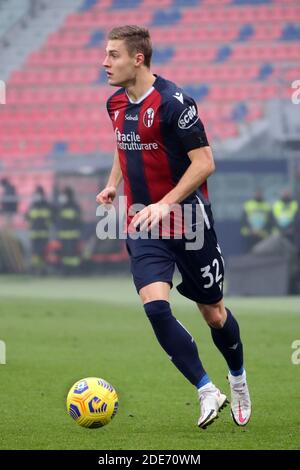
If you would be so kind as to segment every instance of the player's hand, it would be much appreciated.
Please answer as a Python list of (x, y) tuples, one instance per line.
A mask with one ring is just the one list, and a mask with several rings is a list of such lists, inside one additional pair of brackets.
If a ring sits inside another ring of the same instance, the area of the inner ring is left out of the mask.
[(143, 209), (134, 216), (130, 224), (136, 229), (139, 225), (141, 231), (145, 231), (143, 230), (149, 231), (157, 225), (165, 216), (169, 214), (170, 208), (169, 204), (163, 203), (156, 203), (148, 206)]
[(116, 194), (116, 188), (112, 186), (108, 187), (107, 187), (100, 192), (96, 197), (96, 199), (97, 203), (101, 205), (102, 204), (108, 205), (112, 204), (112, 203), (115, 198)]

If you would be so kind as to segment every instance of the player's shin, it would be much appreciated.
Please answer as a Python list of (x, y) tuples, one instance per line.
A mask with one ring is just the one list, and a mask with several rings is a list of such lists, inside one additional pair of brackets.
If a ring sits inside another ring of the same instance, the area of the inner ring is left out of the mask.
[(199, 358), (197, 347), (192, 337), (189, 333), (182, 325), (172, 314), (169, 302), (162, 300), (157, 300), (144, 304), (145, 311), (150, 321), (156, 336), (160, 344), (171, 359), (174, 364), (179, 370), (193, 385), (197, 386), (202, 379), (207, 375)]
[(226, 308), (227, 316), (226, 320), (222, 328), (217, 328), (211, 327), (211, 333), (214, 343), (219, 350), (221, 352), (227, 363), (230, 371), (232, 375), (239, 375), (243, 373), (243, 346), (241, 341), (240, 334), (239, 326), (236, 320), (232, 314), (229, 309)]

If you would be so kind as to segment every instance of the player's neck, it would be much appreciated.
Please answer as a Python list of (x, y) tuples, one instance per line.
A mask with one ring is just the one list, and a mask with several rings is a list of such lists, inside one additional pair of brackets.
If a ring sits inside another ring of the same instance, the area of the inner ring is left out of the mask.
[(136, 78), (135, 82), (130, 85), (126, 88), (126, 92), (130, 99), (130, 100), (134, 102), (139, 100), (142, 97), (150, 90), (154, 83), (156, 79), (156, 77), (149, 71), (151, 70), (146, 70), (148, 71), (144, 72), (138, 76)]

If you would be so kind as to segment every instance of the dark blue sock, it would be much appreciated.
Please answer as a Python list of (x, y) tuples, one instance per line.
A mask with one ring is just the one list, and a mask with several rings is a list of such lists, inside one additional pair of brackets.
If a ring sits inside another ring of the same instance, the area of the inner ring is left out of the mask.
[(145, 311), (150, 321), (156, 336), (160, 344), (169, 356), (174, 364), (180, 371), (193, 385), (197, 386), (206, 374), (198, 355), (197, 347), (192, 337), (182, 325), (176, 319), (172, 314), (169, 302), (161, 300), (157, 300), (144, 304)]
[(240, 333), (239, 326), (236, 320), (230, 311), (226, 307), (227, 318), (222, 328), (219, 329), (211, 327), (211, 332), (214, 343), (220, 351), (224, 357), (232, 374), (236, 376), (238, 372), (240, 375), (243, 371), (243, 346), (240, 337)]

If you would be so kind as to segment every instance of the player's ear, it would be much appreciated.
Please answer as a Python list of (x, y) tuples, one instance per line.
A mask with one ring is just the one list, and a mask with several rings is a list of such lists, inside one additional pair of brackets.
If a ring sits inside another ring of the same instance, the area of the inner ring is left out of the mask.
[(145, 61), (144, 54), (140, 52), (139, 52), (135, 54), (135, 64), (136, 66), (140, 66), (144, 64), (144, 59)]

